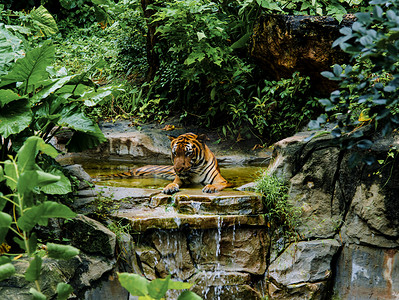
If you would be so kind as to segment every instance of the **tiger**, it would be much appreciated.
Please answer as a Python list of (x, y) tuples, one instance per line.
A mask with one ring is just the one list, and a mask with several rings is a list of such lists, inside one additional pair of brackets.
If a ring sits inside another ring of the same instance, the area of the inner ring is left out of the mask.
[(175, 174), (175, 178), (173, 182), (169, 184), (163, 189), (163, 193), (168, 194), (172, 194), (178, 192), (181, 186), (190, 183), (199, 183), (205, 186), (204, 187), (201, 192), (208, 193), (214, 193), (222, 190), (230, 185), (222, 176), (215, 156), (204, 142), (206, 138), (205, 135), (198, 135), (191, 133), (187, 133), (176, 137), (172, 136), (168, 136), (171, 142), (171, 157)]
[(162, 191), (165, 194), (172, 194), (178, 192), (181, 186), (190, 184), (200, 184), (205, 185), (201, 192), (208, 193), (216, 193), (231, 185), (222, 176), (215, 156), (205, 143), (206, 135), (198, 135), (191, 133), (186, 133), (176, 137), (167, 135), (171, 142), (171, 154), (172, 166), (160, 165), (149, 165), (134, 169), (127, 172), (117, 174), (100, 176), (100, 178), (122, 178), (137, 177), (160, 177), (169, 180), (173, 180), (173, 182), (168, 184)]

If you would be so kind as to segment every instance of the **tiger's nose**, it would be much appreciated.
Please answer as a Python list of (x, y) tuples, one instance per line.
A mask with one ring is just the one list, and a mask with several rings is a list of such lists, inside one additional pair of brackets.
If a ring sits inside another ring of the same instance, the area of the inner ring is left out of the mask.
[(184, 167), (180, 167), (175, 169), (176, 173), (179, 173), (183, 171), (184, 169)]

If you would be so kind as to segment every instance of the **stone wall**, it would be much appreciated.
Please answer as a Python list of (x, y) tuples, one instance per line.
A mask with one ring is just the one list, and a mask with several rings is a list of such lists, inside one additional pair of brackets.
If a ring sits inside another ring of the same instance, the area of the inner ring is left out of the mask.
[[(336, 254), (331, 260), (333, 273), (329, 275), (332, 279), (333, 289), (327, 290), (327, 294), (319, 298), (330, 297), (334, 294), (339, 299), (398, 299), (399, 295), (399, 175), (397, 158), (382, 163), (387, 157), (389, 151), (399, 146), (399, 137), (395, 135), (385, 139), (376, 139), (371, 150), (360, 154), (373, 156), (380, 162), (370, 166), (360, 161), (352, 167), (350, 163), (354, 158), (353, 149), (345, 150), (334, 140), (327, 136), (323, 138), (307, 140), (311, 133), (303, 133), (281, 141), (275, 145), (274, 162), (270, 169), (288, 182), (290, 186), (290, 202), (302, 210), (302, 222), (299, 228), (299, 233), (304, 243), (318, 252), (311, 243), (317, 242), (326, 245), (331, 243), (331, 239), (335, 240), (333, 247)], [(277, 277), (269, 270), (269, 276), (273, 285), (281, 292), (292, 295), (293, 285), (305, 282), (313, 282), (313, 280), (300, 279), (301, 275)], [(290, 268), (297, 272), (301, 268), (298, 263), (298, 269), (291, 261)], [(286, 298), (297, 299), (293, 296)], [(282, 265), (276, 268), (283, 269)]]

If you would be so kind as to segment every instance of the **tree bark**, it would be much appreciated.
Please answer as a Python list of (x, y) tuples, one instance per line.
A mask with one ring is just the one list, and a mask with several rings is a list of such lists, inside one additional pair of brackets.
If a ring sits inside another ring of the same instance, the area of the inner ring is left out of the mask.
[(143, 10), (147, 25), (146, 49), (147, 51), (147, 60), (149, 67), (148, 72), (147, 70), (146, 80), (149, 81), (153, 80), (157, 71), (159, 68), (159, 59), (158, 55), (154, 52), (155, 45), (157, 41), (155, 33), (156, 31), (156, 25), (151, 23), (151, 18), (155, 11), (151, 9), (148, 9), (148, 6), (154, 4), (154, 0), (141, 0), (141, 5)]

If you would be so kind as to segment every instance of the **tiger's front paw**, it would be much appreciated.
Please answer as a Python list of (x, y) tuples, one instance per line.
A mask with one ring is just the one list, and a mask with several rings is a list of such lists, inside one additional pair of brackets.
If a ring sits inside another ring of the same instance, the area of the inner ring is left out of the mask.
[(209, 184), (205, 186), (202, 190), (202, 192), (207, 193), (214, 193), (219, 192), (219, 189), (215, 186), (211, 184)]
[(166, 194), (171, 194), (175, 193), (179, 191), (179, 185), (175, 183), (171, 183), (169, 184), (163, 189), (163, 193)]

